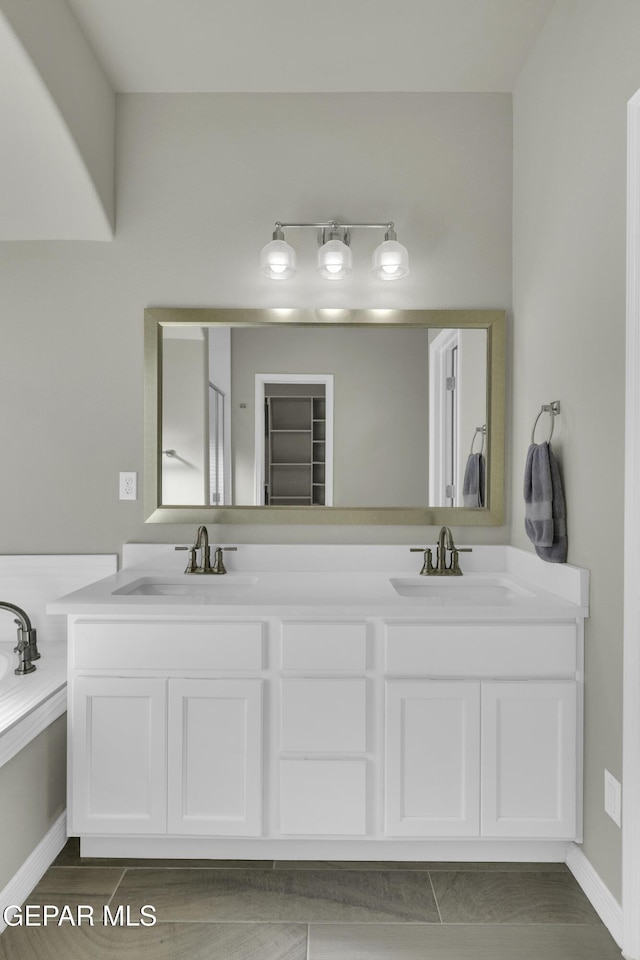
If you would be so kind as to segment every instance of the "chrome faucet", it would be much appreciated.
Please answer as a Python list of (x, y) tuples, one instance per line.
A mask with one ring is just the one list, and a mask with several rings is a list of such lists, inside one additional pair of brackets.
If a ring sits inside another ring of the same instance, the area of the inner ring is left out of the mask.
[[(435, 567), (431, 548), (410, 548), (411, 552), (424, 552), (424, 562), (419, 575), (426, 576), (462, 576), (462, 571), (459, 565), (459, 552), (472, 552), (472, 548), (459, 548), (455, 545), (451, 531), (449, 527), (443, 526), (440, 531), (438, 539), (436, 561)], [(447, 566), (447, 555), (448, 551), (451, 556), (449, 564)]]
[(16, 675), (23, 675), (35, 671), (36, 667), (32, 661), (40, 658), (40, 654), (37, 648), (37, 641), (36, 630), (32, 626), (29, 618), (24, 610), (9, 602), (0, 601), (0, 608), (17, 615), (14, 621), (18, 626), (18, 643), (14, 650), (19, 656), (18, 666), (14, 671)]
[[(211, 566), (211, 550), (207, 528), (202, 524), (198, 529), (195, 542), (192, 547), (182, 546), (176, 546), (174, 550), (188, 550), (191, 554), (184, 572), (188, 574), (198, 574), (221, 575), (227, 573), (222, 556), (223, 551), (236, 551), (238, 547), (215, 547), (214, 562)], [(197, 565), (196, 554), (199, 549), (201, 553), (201, 564)]]

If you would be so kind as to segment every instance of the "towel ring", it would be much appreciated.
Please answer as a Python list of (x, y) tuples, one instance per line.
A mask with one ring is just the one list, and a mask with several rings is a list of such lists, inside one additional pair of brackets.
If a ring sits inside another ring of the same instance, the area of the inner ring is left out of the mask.
[(484, 449), (485, 437), (487, 432), (487, 428), (486, 424), (476, 428), (472, 439), (470, 451), (470, 455), (473, 455), (474, 451), (474, 445), (477, 434), (480, 433), (481, 437), (481, 443), (480, 454), (484, 453)]
[(549, 443), (553, 435), (555, 418), (560, 412), (560, 401), (553, 401), (551, 404), (543, 404), (534, 422), (531, 435), (531, 443), (535, 444), (535, 431), (539, 420), (543, 413), (550, 413), (550, 425), (549, 436), (545, 442)]

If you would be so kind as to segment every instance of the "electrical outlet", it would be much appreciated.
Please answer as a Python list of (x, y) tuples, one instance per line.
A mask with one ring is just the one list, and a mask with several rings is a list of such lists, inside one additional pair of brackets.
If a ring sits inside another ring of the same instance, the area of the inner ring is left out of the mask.
[(606, 768), (604, 771), (604, 805), (605, 811), (620, 828), (621, 825), (621, 784)]
[(120, 472), (119, 477), (119, 500), (137, 500), (137, 472)]

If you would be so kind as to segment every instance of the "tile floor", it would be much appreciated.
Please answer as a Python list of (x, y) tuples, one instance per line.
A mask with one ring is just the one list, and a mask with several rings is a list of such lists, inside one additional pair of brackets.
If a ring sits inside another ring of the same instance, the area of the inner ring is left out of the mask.
[[(94, 924), (9, 927), (0, 938), (0, 960), (232, 960), (427, 960), (616, 960), (622, 955), (564, 864), (362, 863), (261, 861), (165, 861), (80, 859), (78, 843), (71, 839), (28, 899), (29, 904), (65, 905), (93, 907)], [(153, 904), (158, 921), (155, 926), (103, 926), (102, 909), (106, 903), (115, 917), (118, 906), (128, 907), (131, 921), (139, 921), (141, 905)]]

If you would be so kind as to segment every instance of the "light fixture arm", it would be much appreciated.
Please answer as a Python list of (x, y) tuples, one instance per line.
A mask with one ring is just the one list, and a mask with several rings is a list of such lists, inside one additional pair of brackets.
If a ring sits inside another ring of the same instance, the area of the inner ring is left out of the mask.
[(318, 229), (318, 242), (320, 246), (332, 239), (341, 240), (345, 245), (350, 246), (351, 234), (351, 229), (378, 229), (385, 230), (385, 240), (397, 240), (393, 221), (377, 223), (342, 223), (336, 220), (332, 220), (324, 222), (301, 222), (291, 223), (276, 221), (273, 239), (284, 240), (283, 229), (298, 228)]
[[(277, 221), (275, 223), (276, 230), (281, 232), (283, 228), (289, 229), (290, 228), (337, 229), (369, 228), (376, 229), (382, 229), (395, 233), (394, 227), (394, 223), (390, 221), (381, 223), (341, 223), (335, 220), (314, 223), (310, 222), (288, 223)], [(274, 234), (274, 239), (282, 239), (281, 236), (276, 238)], [(391, 237), (388, 239), (395, 239), (395, 237)]]

